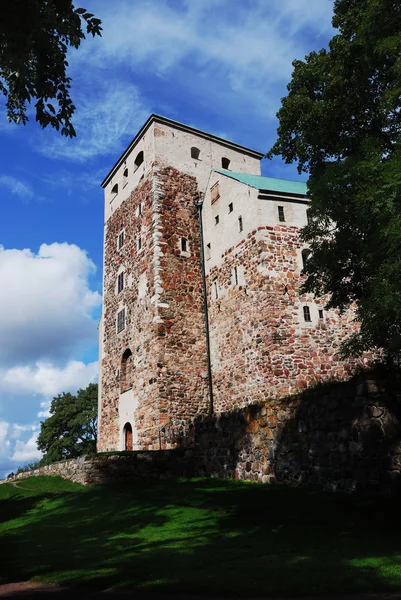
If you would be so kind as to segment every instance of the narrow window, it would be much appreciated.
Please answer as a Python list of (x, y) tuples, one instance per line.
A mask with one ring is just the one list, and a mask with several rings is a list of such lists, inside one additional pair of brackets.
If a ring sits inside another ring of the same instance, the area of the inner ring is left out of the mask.
[(121, 249), (123, 247), (124, 243), (124, 231), (122, 231), (119, 233), (118, 240), (118, 249)]
[(199, 149), (196, 147), (191, 147), (191, 158), (196, 159), (198, 160), (200, 155), (200, 149)]
[(118, 312), (117, 317), (117, 333), (119, 333), (125, 329), (125, 308)]
[(117, 288), (118, 293), (122, 292), (124, 288), (124, 272), (123, 272), (118, 275)]
[(303, 271), (305, 271), (308, 259), (311, 253), (310, 250), (306, 249), (303, 249), (301, 255), (302, 257)]
[(228, 211), (229, 213), (233, 212), (233, 203), (230, 203), (228, 206), (229, 211)]
[(128, 168), (125, 168), (124, 172), (123, 173), (123, 187), (125, 187), (127, 185), (128, 181)]
[(224, 157), (222, 157), (221, 161), (222, 167), (223, 169), (227, 169), (228, 171), (230, 164), (230, 160), (228, 158)]
[(234, 268), (234, 279), (235, 285), (238, 285), (238, 269), (236, 265)]
[(242, 232), (243, 230), (243, 221), (242, 216), (240, 216), (238, 217), (239, 231)]
[(319, 315), (319, 319), (323, 319), (324, 313), (323, 309), (319, 309), (318, 311)]
[(118, 185), (117, 183), (112, 187), (111, 194), (111, 198), (112, 200), (117, 196), (118, 192)]
[(213, 204), (218, 200), (220, 196), (219, 189), (219, 182), (217, 182), (210, 188), (211, 196), (211, 204)]
[(308, 208), (306, 211), (307, 220), (307, 224), (310, 225), (311, 225), (312, 221), (312, 217), (311, 216), (310, 211)]
[(131, 375), (132, 375), (131, 371), (132, 359), (132, 352), (128, 347), (122, 355), (120, 373), (120, 391), (121, 393), (132, 387)]
[(216, 215), (215, 218), (215, 225), (218, 225), (219, 223), (219, 215)]
[(278, 206), (278, 217), (280, 222), (285, 222), (284, 206)]
[(142, 248), (142, 241), (141, 237), (139, 237), (137, 243), (137, 248), (139, 252)]
[(181, 251), (183, 252), (187, 252), (187, 239), (183, 237), (181, 237)]
[(311, 322), (311, 318), (309, 306), (304, 306), (303, 309), (304, 321), (307, 322)]
[(215, 281), (213, 282), (214, 290), (215, 299), (218, 299), (218, 288), (217, 281)]
[(142, 214), (142, 203), (140, 202), (138, 206), (138, 216), (141, 216)]
[(138, 153), (134, 162), (134, 170), (135, 172), (144, 161), (144, 152), (142, 151)]
[(211, 259), (211, 244), (209, 244), (211, 243), (207, 244), (206, 249), (206, 258), (207, 260)]

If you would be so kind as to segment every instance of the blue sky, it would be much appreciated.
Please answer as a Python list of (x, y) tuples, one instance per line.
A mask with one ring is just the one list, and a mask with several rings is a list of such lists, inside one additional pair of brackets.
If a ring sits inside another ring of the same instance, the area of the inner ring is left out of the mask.
[[(73, 78), (72, 95), (77, 108), (74, 121), (78, 137), (71, 141), (53, 130), (37, 127), (32, 109), (27, 127), (10, 124), (0, 115), (1, 188), (0, 241), (0, 476), (39, 457), (35, 444), (40, 421), (47, 417), (50, 398), (64, 391), (74, 392), (97, 378), (97, 326), (101, 309), (103, 194), (99, 184), (152, 111), (265, 153), (275, 140), (277, 124), (276, 114), (292, 72), (291, 62), (325, 46), (333, 34), (331, 23), (333, 2), (329, 0), (94, 0), (74, 3), (85, 7), (102, 19), (103, 37), (84, 41), (80, 49), (69, 51), (69, 75)], [(296, 167), (277, 160), (262, 162), (263, 175), (297, 179)]]

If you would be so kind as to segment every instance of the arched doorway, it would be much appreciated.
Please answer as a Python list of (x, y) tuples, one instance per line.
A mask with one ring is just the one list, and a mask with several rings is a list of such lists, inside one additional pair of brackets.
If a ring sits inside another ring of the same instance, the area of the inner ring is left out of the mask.
[(133, 442), (132, 427), (130, 423), (126, 423), (124, 427), (124, 447), (125, 451), (132, 451), (133, 449)]

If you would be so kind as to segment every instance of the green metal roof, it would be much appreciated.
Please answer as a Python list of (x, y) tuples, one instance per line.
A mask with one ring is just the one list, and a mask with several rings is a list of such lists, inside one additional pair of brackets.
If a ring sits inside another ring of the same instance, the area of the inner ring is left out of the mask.
[(232, 171), (221, 169), (214, 169), (215, 172), (222, 174), (238, 181), (244, 184), (259, 190), (270, 191), (292, 194), (307, 195), (307, 187), (306, 183), (260, 176), (256, 175), (232, 172)]

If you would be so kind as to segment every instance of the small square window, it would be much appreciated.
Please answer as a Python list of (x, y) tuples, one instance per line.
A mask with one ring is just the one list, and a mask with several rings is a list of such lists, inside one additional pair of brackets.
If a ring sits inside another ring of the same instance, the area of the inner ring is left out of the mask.
[(319, 319), (323, 319), (324, 313), (323, 309), (319, 309), (318, 311), (319, 317)]
[(278, 217), (280, 222), (285, 222), (285, 218), (284, 207), (282, 206), (278, 206)]
[(117, 333), (119, 333), (125, 329), (125, 308), (118, 312), (117, 317)]
[(124, 288), (124, 272), (123, 272), (118, 275), (117, 288), (118, 293), (122, 292)]
[(242, 216), (240, 216), (238, 217), (239, 231), (242, 232), (243, 230), (243, 221)]
[(181, 237), (181, 251), (183, 252), (187, 252), (188, 250), (187, 238)]
[(213, 204), (218, 200), (220, 196), (219, 189), (219, 182), (217, 182), (210, 188), (211, 196), (211, 204)]
[(215, 225), (218, 225), (219, 223), (219, 215), (216, 215), (215, 218)]
[(211, 258), (211, 245), (210, 243), (206, 245), (206, 260), (212, 259)]
[(122, 231), (119, 233), (118, 240), (118, 249), (121, 249), (123, 247), (124, 243), (124, 231)]
[(143, 238), (139, 237), (137, 243), (137, 248), (139, 252), (142, 248), (142, 239)]
[(311, 322), (311, 319), (310, 310), (309, 306), (304, 306), (303, 309), (304, 321), (307, 322)]
[(228, 209), (229, 214), (230, 213), (233, 212), (233, 203), (230, 203), (228, 206), (229, 211)]

